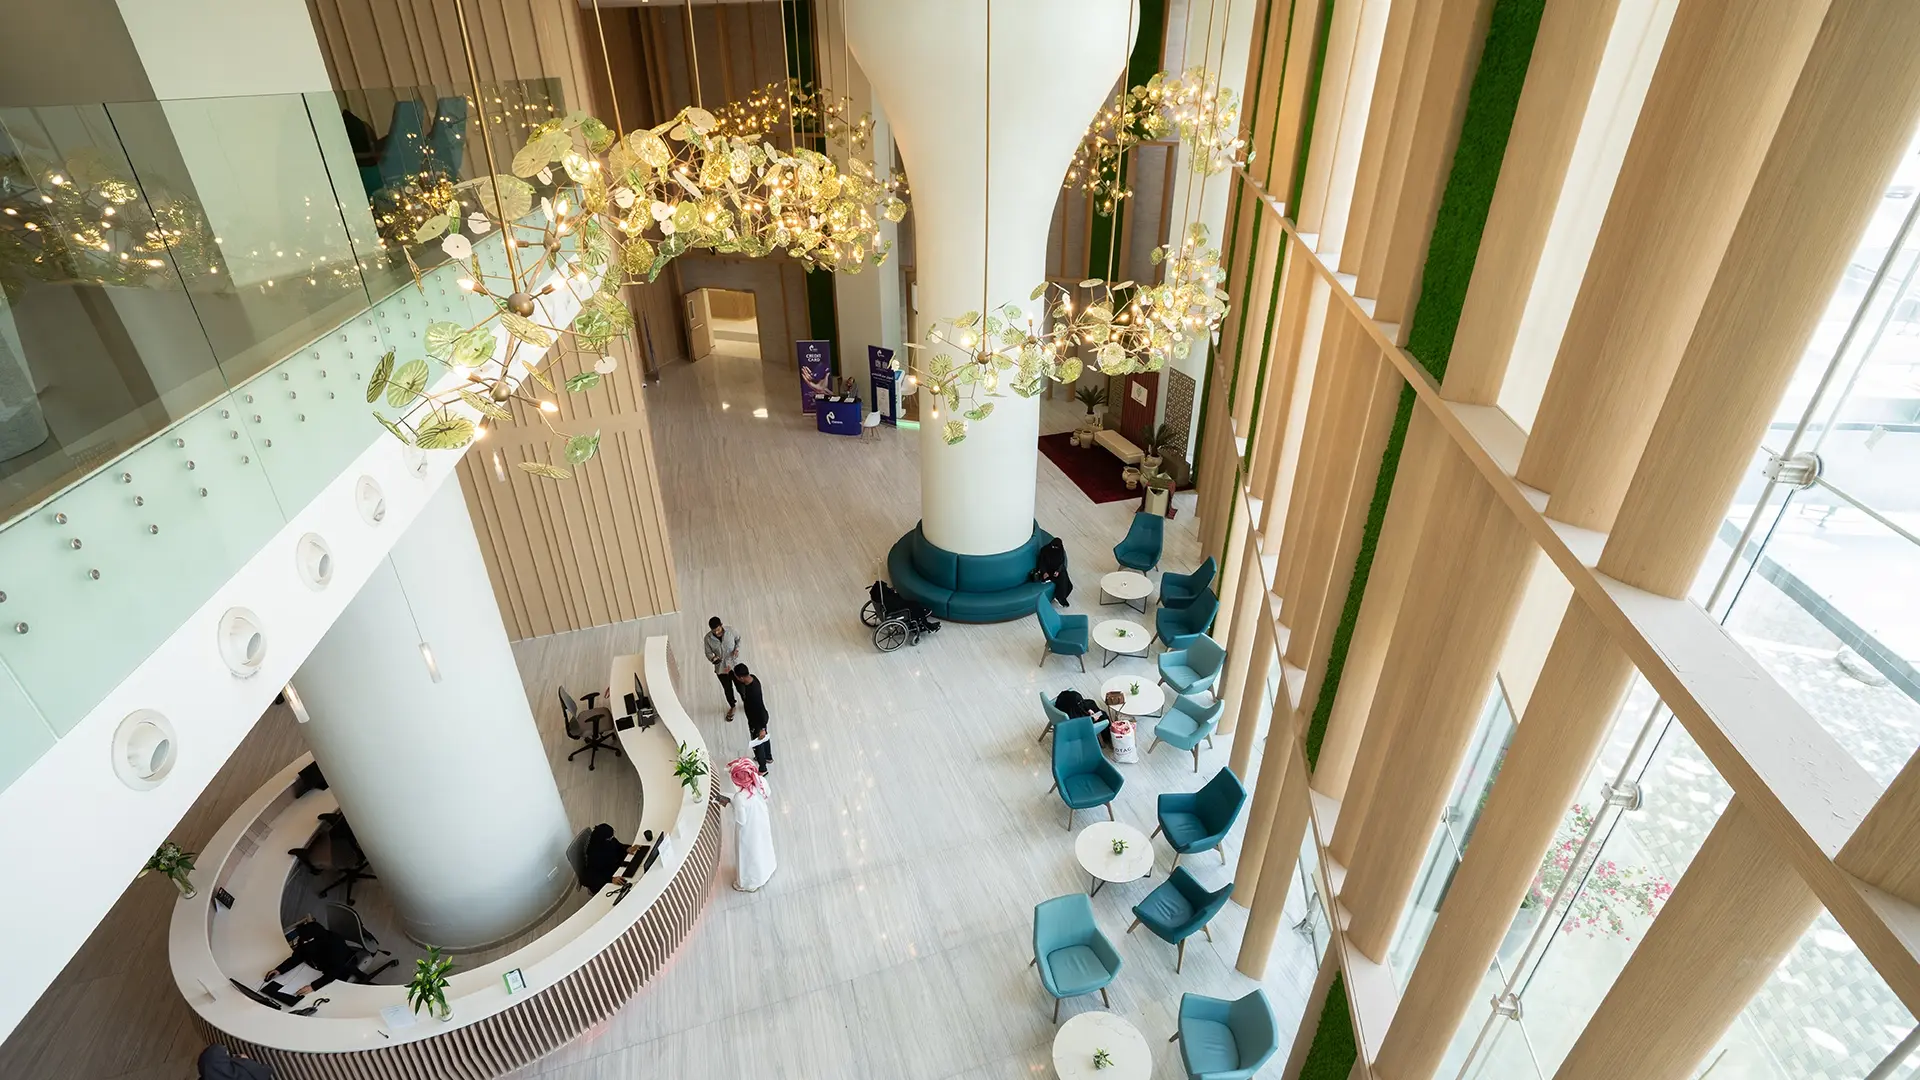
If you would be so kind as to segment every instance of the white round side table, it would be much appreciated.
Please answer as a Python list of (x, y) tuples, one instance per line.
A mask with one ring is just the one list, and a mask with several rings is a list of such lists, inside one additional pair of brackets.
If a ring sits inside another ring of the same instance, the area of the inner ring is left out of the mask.
[(1094, 643), (1100, 646), (1106, 654), (1103, 666), (1108, 666), (1117, 655), (1143, 656), (1153, 640), (1153, 632), (1138, 623), (1124, 619), (1109, 619), (1094, 625), (1091, 636)]
[[(1109, 1011), (1089, 1011), (1070, 1017), (1056, 1032), (1052, 1053), (1055, 1070), (1060, 1080), (1150, 1080), (1152, 1072), (1152, 1053), (1146, 1038), (1130, 1023)], [(1105, 1050), (1111, 1061), (1109, 1067), (1095, 1069), (1094, 1058), (1099, 1050)]]
[(1131, 570), (1124, 570), (1105, 574), (1100, 580), (1103, 606), (1121, 602), (1145, 613), (1145, 599), (1152, 594), (1154, 586), (1146, 575)]
[[(1133, 826), (1115, 821), (1098, 822), (1083, 829), (1075, 841), (1075, 857), (1093, 879), (1089, 895), (1094, 895), (1107, 883), (1123, 883), (1137, 880), (1151, 873), (1155, 858), (1151, 840)], [(1119, 854), (1112, 852), (1115, 840), (1125, 840), (1125, 850)]]

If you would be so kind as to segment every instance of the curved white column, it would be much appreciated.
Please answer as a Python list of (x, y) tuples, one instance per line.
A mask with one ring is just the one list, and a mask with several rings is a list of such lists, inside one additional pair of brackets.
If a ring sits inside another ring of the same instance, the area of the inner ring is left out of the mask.
[[(304, 663), (294, 682), (310, 718), (303, 732), (368, 858), (414, 940), (455, 949), (474, 948), (509, 938), (541, 917), (573, 885), (564, 855), (571, 833), (542, 741), (535, 726), (458, 482), (449, 479), (391, 551), (391, 566), (378, 569)], [(419, 645), (426, 641), (442, 678), (433, 681)]]
[[(919, 327), (981, 308), (985, 228), (986, 23), (989, 0), (848, 0), (849, 43), (886, 113), (910, 180), (915, 216)], [(998, 0), (992, 3), (991, 265), (985, 267), (986, 307), (1013, 302), (1027, 310), (1031, 290), (1045, 279), (1046, 240), (1061, 184), (1084, 129), (1111, 93), (1127, 59), (1130, 0)], [(935, 545), (962, 554), (994, 554), (1024, 544), (1032, 530), (1040, 402), (1010, 394), (956, 446), (945, 445), (930, 402), (923, 402), (921, 436), (922, 515), (925, 534)]]

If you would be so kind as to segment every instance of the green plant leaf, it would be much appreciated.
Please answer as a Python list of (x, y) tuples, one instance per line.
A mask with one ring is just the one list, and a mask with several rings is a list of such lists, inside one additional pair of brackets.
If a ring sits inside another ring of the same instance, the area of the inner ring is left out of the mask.
[(424, 334), (425, 344), (429, 355), (439, 359), (445, 360), (451, 357), (455, 347), (465, 332), (465, 328), (457, 323), (449, 321), (437, 321), (429, 324)]
[(968, 420), (979, 421), (986, 419), (994, 411), (994, 405), (991, 401), (966, 411), (965, 416)]
[(391, 407), (400, 408), (407, 406), (425, 390), (429, 375), (429, 368), (426, 360), (417, 358), (401, 365), (393, 371), (386, 387), (386, 400)]
[(389, 349), (379, 360), (370, 377), (366, 398), (367, 403), (371, 404), (377, 401), (388, 382), (394, 367), (395, 349)]
[(416, 230), (413, 238), (415, 243), (426, 243), (444, 234), (453, 220), (446, 213), (427, 219)]
[(516, 467), (532, 475), (555, 479), (568, 479), (572, 475), (566, 468), (537, 461), (525, 461), (516, 463)]
[(405, 445), (413, 446), (413, 440), (402, 428), (395, 423), (376, 411), (373, 414), (376, 420), (395, 438)]
[(491, 327), (483, 325), (469, 330), (462, 334), (453, 347), (449, 361), (453, 365), (463, 367), (476, 367), (491, 358), (497, 346), (497, 341)]
[(1040, 299), (1045, 293), (1048, 286), (1046, 282), (1043, 282), (1030, 293), (1030, 301)]
[(964, 329), (973, 327), (980, 321), (980, 311), (968, 311), (954, 320), (953, 325), (958, 328)]
[(422, 449), (434, 450), (463, 448), (473, 441), (476, 429), (474, 423), (469, 419), (449, 413), (443, 409), (435, 409), (416, 428), (415, 445)]
[(496, 420), (509, 421), (513, 418), (510, 410), (486, 397), (470, 390), (462, 389), (458, 392), (463, 401), (483, 415)]
[(529, 369), (529, 375), (534, 381), (550, 393), (557, 393), (553, 384), (543, 371), (536, 369)]
[(551, 346), (554, 342), (553, 334), (545, 328), (527, 318), (510, 311), (501, 311), (499, 315), (501, 323), (515, 339), (543, 349)]
[(943, 426), (942, 435), (943, 441), (948, 445), (955, 445), (964, 440), (966, 433), (966, 426), (963, 421), (949, 419)]
[(602, 381), (602, 377), (598, 372), (588, 371), (569, 377), (564, 384), (566, 389), (570, 392), (581, 392), (592, 389)]
[(565, 446), (565, 456), (570, 463), (576, 466), (581, 465), (593, 458), (599, 449), (601, 434), (597, 430), (590, 435), (581, 435), (570, 438)]

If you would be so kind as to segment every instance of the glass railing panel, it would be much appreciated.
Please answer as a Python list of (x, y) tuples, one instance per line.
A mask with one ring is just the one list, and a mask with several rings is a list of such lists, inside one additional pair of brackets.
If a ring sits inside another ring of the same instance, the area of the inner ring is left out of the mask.
[(231, 385), (238, 385), (370, 303), (305, 99), (300, 94), (116, 104), (108, 109), (148, 199), (164, 200), (163, 227), (205, 333)]
[(63, 736), (162, 641), (170, 635), (286, 522), (250, 435), (242, 404), (224, 398), (145, 444), (0, 533), (0, 590), (7, 593), (0, 655), (55, 732)]
[[(41, 756), (53, 747), (56, 737), (4, 663), (0, 663), (0, 790), (4, 790)], [(0, 625), (0, 632), (12, 632), (11, 623)], [(4, 603), (0, 603), (0, 617), (7, 612)]]
[(175, 203), (144, 194), (104, 105), (0, 109), (0, 526), (224, 392), (227, 384), (201, 329), (170, 247), (158, 240), (164, 222), (175, 221)]

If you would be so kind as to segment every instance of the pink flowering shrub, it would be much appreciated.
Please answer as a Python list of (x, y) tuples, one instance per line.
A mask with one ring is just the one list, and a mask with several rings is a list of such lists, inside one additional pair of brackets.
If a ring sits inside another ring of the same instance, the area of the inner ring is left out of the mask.
[(1574, 877), (1576, 890), (1561, 929), (1568, 934), (1583, 929), (1590, 938), (1604, 934), (1630, 940), (1626, 916), (1655, 917), (1673, 890), (1673, 883), (1643, 867), (1622, 865), (1600, 857), (1599, 845), (1588, 851), (1577, 867), (1574, 858), (1595, 821), (1582, 804), (1574, 805), (1542, 862), (1522, 907), (1544, 907), (1568, 878)]

